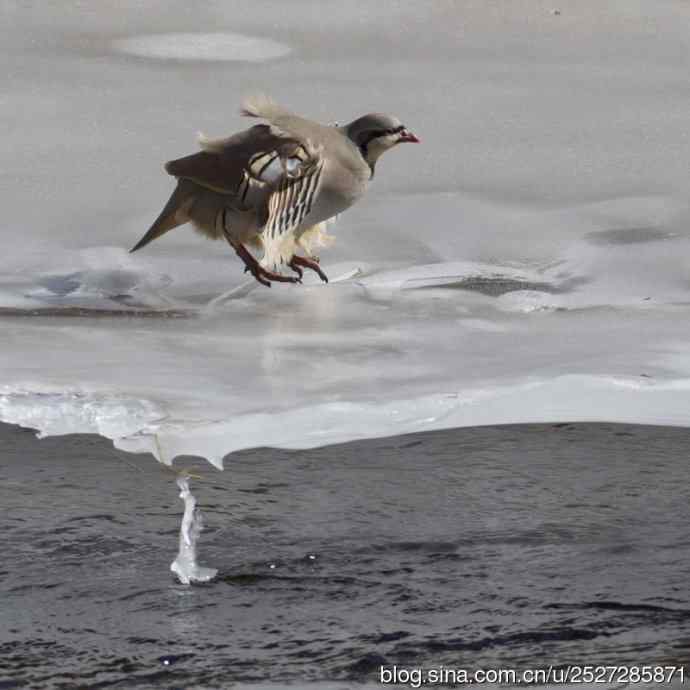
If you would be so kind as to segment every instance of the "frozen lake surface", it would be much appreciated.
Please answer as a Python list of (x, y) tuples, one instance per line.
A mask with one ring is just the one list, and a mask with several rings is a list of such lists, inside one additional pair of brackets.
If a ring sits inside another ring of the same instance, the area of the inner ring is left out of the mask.
[[(368, 681), (381, 663), (484, 666), (579, 662), (687, 662), (689, 641), (687, 448), (690, 419), (690, 161), (688, 65), (690, 6), (680, 0), (533, 0), (350, 2), (286, 2), (101, 0), (97, 3), (0, 0), (0, 156), (5, 163), (0, 174), (0, 419), (47, 435), (94, 434), (38, 440), (18, 427), (0, 427), (0, 496), (6, 523), (0, 574), (0, 687), (52, 688), (99, 687), (213, 688), (236, 682)], [(159, 212), (174, 184), (161, 165), (196, 150), (196, 131), (222, 137), (248, 125), (237, 115), (241, 98), (257, 91), (321, 122), (347, 121), (372, 110), (396, 114), (423, 142), (383, 157), (368, 196), (330, 229), (338, 241), (320, 254), (330, 284), (256, 286), (229, 249), (180, 228), (135, 255), (127, 253)], [(194, 461), (205, 479), (192, 486), (207, 517), (199, 565), (220, 568), (217, 580), (188, 588), (167, 578), (177, 545), (181, 505), (172, 472), (149, 456), (180, 468)]]
[[(380, 666), (415, 668), (528, 668), (571, 663), (687, 665), (690, 661), (690, 623), (687, 458), (690, 430), (664, 427), (599, 424), (559, 424), (460, 429), (357, 442), (306, 451), (283, 451), (265, 448), (238, 452), (229, 459), (233, 471), (219, 472), (198, 459), (194, 489), (205, 513), (206, 529), (201, 538), (200, 564), (219, 567), (218, 577), (209, 584), (190, 587), (175, 582), (167, 567), (176, 550), (181, 506), (173, 473), (146, 456), (130, 456), (97, 437), (80, 435), (37, 441), (27, 430), (0, 424), (0, 499), (4, 513), (3, 561), (0, 568), (0, 688), (152, 688), (209, 690), (267, 684), (276, 689), (308, 682), (339, 690), (351, 690), (368, 681), (375, 688)], [(177, 467), (193, 466), (189, 457)]]
[[(300, 447), (444, 427), (532, 421), (598, 420), (687, 425), (690, 418), (690, 302), (687, 114), (690, 110), (686, 65), (690, 9), (684, 2), (563, 2), (557, 15), (548, 2), (524, 0), (508, 3), (345, 3), (314, 14), (309, 3), (210, 2), (192, 9), (182, 2), (33, 4), (2, 2), (2, 158), (10, 163), (0, 177), (2, 200), (0, 283), (2, 355), (0, 359), (0, 418), (51, 433), (97, 432), (130, 450), (153, 450), (165, 463), (181, 452), (202, 455), (218, 465), (229, 451), (261, 445)], [(371, 109), (395, 112), (422, 140), (422, 145), (393, 151), (381, 161), (369, 197), (338, 219), (336, 244), (321, 255), (333, 283), (255, 289), (230, 251), (180, 228), (134, 256), (127, 253), (161, 208), (173, 185), (161, 163), (195, 150), (194, 132), (224, 135), (248, 124), (236, 115), (241, 97), (257, 90), (323, 122), (345, 121)]]

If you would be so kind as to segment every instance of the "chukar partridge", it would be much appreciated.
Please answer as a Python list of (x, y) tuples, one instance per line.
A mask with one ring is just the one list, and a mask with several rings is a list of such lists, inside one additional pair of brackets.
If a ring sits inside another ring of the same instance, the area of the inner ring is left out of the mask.
[[(131, 251), (136, 251), (175, 227), (190, 221), (196, 230), (212, 239), (225, 238), (258, 281), (270, 287), (270, 281), (300, 282), (304, 268), (313, 269), (326, 282), (327, 277), (310, 251), (310, 242), (324, 222), (347, 209), (365, 193), (379, 157), (399, 143), (420, 141), (396, 117), (377, 113), (365, 115), (344, 126), (326, 126), (296, 115), (265, 97), (257, 97), (243, 103), (242, 115), (266, 121), (224, 139), (213, 140), (200, 136), (201, 151), (165, 164), (166, 171), (177, 179), (177, 185), (165, 207), (148, 231)], [(246, 246), (263, 249), (263, 257), (259, 262)], [(297, 275), (283, 275), (280, 271), (285, 265)]]

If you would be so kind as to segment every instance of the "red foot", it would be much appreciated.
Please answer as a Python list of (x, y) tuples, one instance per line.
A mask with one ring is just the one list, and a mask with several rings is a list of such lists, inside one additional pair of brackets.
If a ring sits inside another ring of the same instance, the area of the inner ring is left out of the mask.
[(301, 283), (301, 277), (285, 276), (262, 267), (256, 258), (241, 244), (234, 248), (236, 252), (245, 264), (245, 272), (250, 272), (258, 282), (268, 287), (271, 287), (271, 281), (294, 283)]
[(328, 283), (328, 278), (319, 265), (318, 261), (296, 255), (294, 255), (288, 265), (302, 277), (302, 272), (300, 266), (311, 269), (318, 274), (322, 281)]

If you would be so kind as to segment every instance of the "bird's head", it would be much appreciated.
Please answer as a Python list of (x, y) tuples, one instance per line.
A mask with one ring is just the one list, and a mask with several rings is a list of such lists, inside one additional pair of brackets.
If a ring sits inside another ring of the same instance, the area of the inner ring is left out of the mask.
[(419, 139), (411, 132), (395, 117), (378, 113), (373, 113), (362, 116), (344, 127), (346, 134), (359, 149), (362, 156), (370, 167), (373, 175), (376, 162), (380, 156), (400, 143), (418, 143)]

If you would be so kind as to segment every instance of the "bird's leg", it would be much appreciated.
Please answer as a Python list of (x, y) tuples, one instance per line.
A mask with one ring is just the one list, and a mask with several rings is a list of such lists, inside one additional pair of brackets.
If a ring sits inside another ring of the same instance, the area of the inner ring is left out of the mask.
[(318, 274), (322, 281), (328, 283), (328, 278), (319, 265), (318, 260), (295, 255), (294, 254), (288, 265), (294, 270), (301, 273), (300, 267), (308, 268), (314, 271)]
[(255, 279), (260, 283), (268, 287), (271, 287), (271, 283), (262, 275), (261, 268), (258, 261), (251, 254), (241, 243), (234, 247), (234, 248), (238, 256), (241, 258), (245, 265), (245, 272), (251, 272)]
[(248, 251), (244, 245), (231, 239), (227, 233), (225, 233), (226, 239), (244, 263), (247, 271), (251, 273), (257, 281), (270, 288), (271, 284), (270, 281), (296, 283), (301, 282), (300, 277), (285, 276), (276, 272), (270, 271), (263, 267), (252, 254)]

